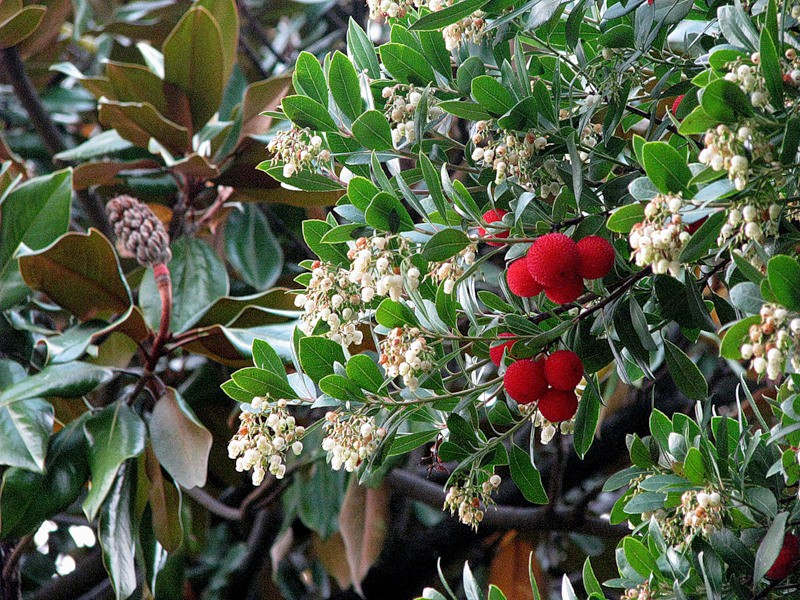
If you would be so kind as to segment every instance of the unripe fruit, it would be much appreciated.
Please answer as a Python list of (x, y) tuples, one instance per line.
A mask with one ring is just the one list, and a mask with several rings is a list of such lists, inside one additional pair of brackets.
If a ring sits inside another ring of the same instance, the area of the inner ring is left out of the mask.
[[(502, 221), (503, 217), (507, 214), (507, 211), (500, 209), (491, 209), (483, 213), (482, 217), (485, 222), (489, 224)], [(509, 236), (510, 231), (501, 231), (503, 232), (489, 233), (489, 237), (506, 238)], [(487, 232), (485, 228), (482, 227), (478, 229), (479, 236), (483, 237), (487, 236)], [(502, 246), (503, 242), (485, 242), (491, 246)]]
[(527, 262), (525, 258), (521, 258), (509, 264), (506, 277), (510, 291), (517, 296), (522, 297), (531, 297), (536, 296), (542, 292), (544, 288), (531, 276), (527, 266)]
[[(504, 350), (508, 349), (509, 352), (516, 341), (510, 341), (490, 347), (489, 353), (491, 361), (497, 366), (500, 366)], [(500, 333), (498, 337), (501, 338), (516, 338), (513, 334), (507, 332), (505, 333)]]
[(545, 293), (548, 299), (555, 303), (560, 305), (572, 303), (580, 297), (584, 290), (583, 280), (577, 278), (567, 282), (565, 285), (554, 287), (549, 287), (545, 289)]
[(577, 354), (569, 350), (558, 350), (550, 355), (545, 362), (545, 374), (549, 385), (558, 390), (573, 391), (583, 378), (584, 368), (581, 360)]
[(778, 581), (785, 578), (793, 572), (793, 568), (800, 557), (800, 544), (797, 537), (794, 534), (787, 532), (784, 537), (783, 545), (775, 561), (765, 575), (769, 579)]
[(519, 404), (529, 404), (540, 399), (547, 389), (547, 383), (544, 372), (544, 360), (523, 359), (512, 363), (508, 368), (504, 376), (504, 386), (506, 394)]
[(579, 277), (580, 263), (580, 256), (575, 241), (561, 233), (551, 233), (539, 237), (532, 245), (527, 255), (527, 265), (532, 277), (546, 288), (551, 287), (561, 287)]
[(576, 414), (578, 406), (578, 400), (573, 390), (569, 391), (559, 390), (551, 388), (546, 391), (541, 398), (537, 406), (539, 411), (545, 419), (553, 423), (556, 423), (569, 420)]
[(587, 279), (597, 279), (605, 277), (611, 270), (613, 266), (615, 258), (615, 250), (611, 243), (607, 240), (599, 236), (592, 235), (582, 239), (577, 243), (577, 247), (580, 258), (580, 276)]

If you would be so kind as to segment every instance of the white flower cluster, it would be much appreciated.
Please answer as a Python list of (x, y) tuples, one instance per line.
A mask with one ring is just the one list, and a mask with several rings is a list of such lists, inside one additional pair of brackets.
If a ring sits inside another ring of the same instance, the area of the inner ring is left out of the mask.
[(635, 263), (640, 267), (651, 266), (654, 274), (664, 274), (668, 272), (676, 277), (681, 268), (678, 258), (690, 237), (680, 214), (685, 202), (680, 195), (663, 195), (659, 194), (645, 206), (645, 220), (633, 226), (628, 239), (634, 252)]
[(777, 380), (784, 371), (787, 358), (791, 358), (790, 362), (795, 372), (800, 372), (800, 316), (789, 312), (786, 308), (776, 304), (765, 303), (760, 310), (760, 323), (751, 326), (749, 332), (749, 341), (741, 346), (740, 351), (743, 359), (748, 360), (752, 359), (752, 367), (758, 375), (766, 374), (769, 379)]
[(749, 125), (742, 125), (735, 132), (724, 124), (720, 124), (714, 129), (707, 131), (704, 137), (704, 147), (698, 157), (700, 162), (710, 167), (715, 171), (727, 171), (728, 177), (739, 191), (744, 190), (750, 178), (751, 164), (744, 152), (748, 149), (752, 157), (765, 159), (769, 163), (772, 159), (769, 145), (761, 140)]
[(409, 9), (419, 5), (413, 0), (367, 0), (367, 5), (370, 11), (369, 18), (376, 21), (381, 21), (387, 18), (400, 18), (405, 17)]
[(626, 589), (625, 593), (621, 595), (620, 600), (653, 600), (655, 597), (648, 582), (646, 582), (633, 588)]
[(683, 516), (683, 523), (684, 537), (686, 544), (690, 544), (693, 537), (699, 535), (706, 538), (723, 525), (724, 510), (720, 493), (712, 489), (697, 491), (690, 490), (683, 493), (681, 500), (680, 512)]
[(472, 480), (459, 482), (448, 490), (444, 504), (444, 509), (449, 509), (451, 515), (457, 514), (460, 522), (471, 527), (475, 530), (484, 517), (486, 507), (494, 505), (491, 495), (499, 486), (501, 482), (501, 476), (494, 474), (480, 485)]
[(520, 412), (525, 414), (526, 410), (531, 413), (531, 419), (534, 427), (540, 428), (540, 440), (543, 445), (547, 445), (552, 440), (556, 433), (557, 429), (564, 435), (569, 435), (573, 433), (575, 428), (575, 416), (568, 420), (557, 423), (553, 423), (547, 420), (538, 410), (534, 410), (535, 404), (519, 405)]
[(769, 96), (766, 90), (766, 86), (764, 78), (759, 69), (760, 61), (760, 57), (759, 53), (755, 53), (750, 57), (753, 65), (744, 64), (741, 60), (734, 61), (726, 65), (728, 71), (725, 75), (726, 80), (737, 84), (744, 93), (749, 95), (750, 100), (754, 107), (761, 108), (766, 108), (769, 104)]
[(358, 317), (363, 304), (361, 293), (361, 285), (350, 280), (350, 271), (325, 262), (315, 261), (312, 265), (312, 276), (304, 293), (298, 294), (295, 299), (295, 305), (303, 308), (304, 312), (300, 319), (299, 327), (305, 334), (311, 334), (320, 320), (328, 323), (329, 331), (324, 336), (347, 347), (354, 343), (359, 346), (363, 340), (363, 333), (358, 330)]
[[(598, 123), (585, 126), (581, 133), (580, 142), (583, 147), (593, 149), (599, 142), (602, 131), (602, 124)], [(588, 161), (589, 157), (589, 152), (582, 150), (578, 152), (582, 162)], [(599, 98), (599, 95), (594, 97)]]
[(361, 299), (365, 303), (369, 303), (376, 297), (389, 297), (397, 302), (405, 290), (412, 291), (418, 287), (421, 274), (418, 268), (412, 266), (407, 271), (404, 278), (397, 260), (407, 249), (407, 242), (405, 238), (399, 237), (395, 238), (400, 246), (398, 251), (389, 250), (390, 237), (375, 236), (370, 238), (362, 237), (356, 241), (354, 247), (348, 251), (348, 257), (352, 262), (349, 274), (349, 281), (360, 286)]
[(348, 472), (352, 472), (377, 449), (379, 443), (386, 435), (385, 429), (376, 426), (374, 418), (356, 414), (351, 415), (349, 419), (345, 419), (338, 412), (328, 412), (325, 417), (324, 427), (327, 434), (322, 443), (323, 450), (327, 453), (332, 469), (337, 471), (343, 468)]
[(444, 37), (445, 45), (448, 51), (456, 50), (465, 42), (479, 43), (484, 36), (486, 23), (485, 18), (487, 14), (483, 11), (479, 10), (466, 17), (445, 27), (442, 31)]
[(733, 250), (738, 252), (749, 260), (755, 266), (760, 268), (765, 265), (752, 243), (763, 244), (766, 238), (777, 234), (781, 207), (777, 204), (770, 204), (762, 206), (755, 202), (749, 202), (729, 209), (726, 222), (721, 229), (717, 242), (720, 246), (729, 241), (737, 247)]
[[(555, 160), (549, 159), (542, 164), (533, 158), (547, 147), (548, 141), (546, 137), (530, 130), (521, 139), (514, 133), (499, 130), (496, 134), (498, 139), (495, 139), (490, 127), (491, 123), (487, 121), (478, 121), (475, 125), (475, 131), (472, 136), (474, 147), (471, 156), (477, 165), (492, 168), (495, 172), (495, 183), (499, 184), (507, 178), (512, 178), (520, 185), (529, 189), (541, 188), (541, 194), (543, 198), (558, 194), (561, 188)], [(539, 168), (544, 166), (544, 172)]]
[(401, 376), (406, 387), (413, 392), (419, 388), (420, 378), (431, 371), (435, 362), (435, 351), (428, 344), (417, 327), (406, 328), (398, 327), (391, 330), (380, 344), (381, 350), (379, 361), (386, 371), (388, 377), (393, 378)]
[(448, 294), (452, 293), (455, 287), (456, 281), (463, 275), (465, 268), (474, 264), (477, 254), (477, 246), (471, 243), (458, 254), (445, 261), (440, 262), (436, 268), (432, 268), (429, 274), (430, 278), (438, 284), (444, 282), (444, 292)]
[(284, 477), (286, 469), (285, 458), (289, 448), (297, 456), (303, 451), (303, 443), (299, 440), (305, 433), (304, 427), (296, 424), (294, 417), (289, 414), (286, 400), (280, 400), (270, 404), (267, 397), (255, 397), (251, 404), (251, 409), (240, 414), (240, 428), (228, 444), (228, 454), (231, 459), (236, 459), (236, 470), (240, 472), (252, 470), (252, 482), (254, 486), (260, 485), (267, 471), (279, 479)]
[(269, 142), (267, 149), (272, 155), (270, 162), (274, 165), (283, 164), (283, 177), (291, 177), (305, 169), (316, 171), (322, 167), (330, 167), (329, 163), (331, 158), (330, 151), (323, 147), (323, 139), (317, 134), (312, 135), (310, 130), (293, 127), (289, 129), (277, 132), (274, 138)]
[[(399, 146), (404, 138), (408, 143), (412, 143), (417, 139), (414, 124), (414, 116), (422, 97), (421, 91), (413, 85), (399, 84), (382, 89), (382, 97), (386, 99), (384, 112), (391, 126), (392, 141), (395, 146)], [(427, 99), (428, 107), (426, 120), (441, 115), (443, 111), (437, 105), (437, 99), (431, 93)]]

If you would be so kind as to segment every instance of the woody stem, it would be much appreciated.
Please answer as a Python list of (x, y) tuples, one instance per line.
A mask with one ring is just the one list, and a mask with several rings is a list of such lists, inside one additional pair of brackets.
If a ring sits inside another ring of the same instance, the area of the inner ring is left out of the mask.
[(170, 272), (166, 264), (161, 263), (154, 266), (154, 274), (161, 301), (161, 314), (159, 330), (154, 341), (145, 366), (145, 373), (149, 373), (153, 371), (161, 355), (162, 348), (169, 335), (169, 327), (171, 318), (172, 300), (172, 289)]

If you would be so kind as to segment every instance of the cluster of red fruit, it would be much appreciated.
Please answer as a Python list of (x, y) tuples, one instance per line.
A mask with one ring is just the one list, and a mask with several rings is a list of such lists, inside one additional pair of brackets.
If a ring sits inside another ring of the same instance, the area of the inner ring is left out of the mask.
[(787, 532), (784, 537), (783, 545), (776, 560), (766, 574), (767, 578), (775, 581), (779, 581), (784, 579), (794, 572), (794, 570), (800, 560), (800, 542), (796, 536), (790, 532)]
[[(585, 289), (583, 280), (603, 278), (611, 271), (615, 258), (615, 252), (611, 243), (604, 238), (594, 235), (585, 237), (577, 242), (562, 233), (551, 233), (540, 237), (533, 243), (526, 257), (517, 260), (508, 265), (507, 280), (511, 292), (520, 297), (533, 297), (544, 291), (548, 299), (558, 304), (568, 304), (578, 299)], [(483, 214), (483, 220), (490, 224), (501, 221), (506, 212), (501, 209), (492, 209)], [(494, 236), (501, 239), (508, 237), (509, 231), (503, 231)], [(503, 242), (489, 241), (489, 245), (500, 246)], [(478, 233), (482, 236), (486, 235), (486, 229), (480, 228)]]
[[(578, 401), (575, 390), (583, 377), (584, 370), (582, 362), (576, 353), (568, 350), (559, 350), (546, 357), (538, 359), (523, 359), (513, 362), (506, 370), (503, 381), (506, 394), (519, 404), (529, 404), (538, 401), (537, 408), (544, 418), (551, 422), (556, 423), (569, 420), (575, 415), (578, 407)], [(493, 362), (499, 366), (505, 349), (510, 350), (515, 342), (510, 341), (490, 348), (490, 356)], [(500, 337), (515, 337), (511, 334), (504, 333)]]

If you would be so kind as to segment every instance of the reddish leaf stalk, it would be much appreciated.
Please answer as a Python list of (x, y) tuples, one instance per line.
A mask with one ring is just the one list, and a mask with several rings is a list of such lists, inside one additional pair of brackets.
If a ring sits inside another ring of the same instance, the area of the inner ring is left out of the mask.
[(145, 373), (148, 374), (153, 371), (161, 355), (163, 345), (168, 338), (172, 307), (172, 291), (171, 278), (169, 269), (165, 263), (159, 263), (153, 267), (155, 280), (161, 301), (161, 314), (159, 330), (154, 341), (145, 366)]

